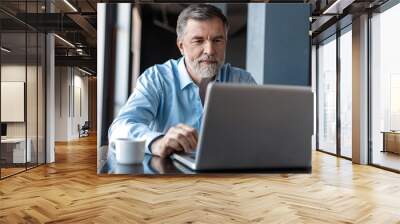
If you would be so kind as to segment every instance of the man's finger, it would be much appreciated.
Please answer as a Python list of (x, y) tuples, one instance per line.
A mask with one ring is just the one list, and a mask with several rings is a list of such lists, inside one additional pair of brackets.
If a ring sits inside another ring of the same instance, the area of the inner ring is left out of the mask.
[(196, 129), (192, 127), (188, 126), (184, 127), (189, 131), (191, 132), (194, 137), (197, 143), (198, 139), (198, 134)]
[(189, 126), (183, 124), (179, 126), (178, 127), (178, 128), (183, 130), (190, 135), (193, 139), (195, 144), (194, 147), (196, 147), (198, 139), (197, 133), (196, 129), (193, 128)]
[(167, 143), (167, 148), (171, 148), (175, 150), (176, 151), (181, 151), (185, 150), (183, 148), (175, 138), (170, 138)]
[(190, 151), (192, 147), (191, 148), (191, 144), (188, 138), (188, 137), (183, 134), (182, 133), (182, 132), (178, 130), (177, 132), (176, 130), (176, 139), (180, 145), (181, 145), (185, 152), (186, 151)]
[(179, 128), (176, 132), (178, 133), (185, 138), (185, 139), (189, 144), (190, 149), (192, 150), (196, 148), (197, 142), (193, 135), (193, 134), (186, 130), (182, 128)]

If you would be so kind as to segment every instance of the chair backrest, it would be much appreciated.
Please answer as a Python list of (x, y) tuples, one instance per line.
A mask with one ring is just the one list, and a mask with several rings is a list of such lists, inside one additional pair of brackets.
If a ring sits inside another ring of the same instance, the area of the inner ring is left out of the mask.
[(90, 125), (88, 124), (90, 124), (89, 121), (85, 121), (85, 122), (82, 127), (84, 129), (89, 129)]

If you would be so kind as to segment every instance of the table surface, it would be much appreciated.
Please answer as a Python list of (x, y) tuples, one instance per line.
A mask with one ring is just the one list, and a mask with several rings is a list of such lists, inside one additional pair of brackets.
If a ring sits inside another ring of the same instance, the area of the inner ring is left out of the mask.
[[(13, 138), (9, 137), (11, 138), (3, 138), (1, 139), (1, 143), (16, 143), (25, 142), (25, 138)], [(28, 138), (27, 140), (29, 141), (30, 139)]]
[(98, 164), (98, 175), (107, 174), (119, 174), (132, 175), (165, 174), (169, 175), (192, 174), (223, 174), (252, 173), (256, 173), (260, 174), (265, 173), (310, 173), (312, 169), (284, 169), (244, 170), (222, 170), (202, 172), (192, 170), (187, 167), (179, 162), (174, 160), (170, 158), (161, 158), (157, 156), (153, 156), (148, 154), (145, 154), (143, 162), (140, 164), (126, 165), (117, 163), (115, 157), (115, 156), (112, 152), (108, 157)]
[(381, 131), (381, 133), (385, 133), (394, 134), (400, 134), (400, 131)]

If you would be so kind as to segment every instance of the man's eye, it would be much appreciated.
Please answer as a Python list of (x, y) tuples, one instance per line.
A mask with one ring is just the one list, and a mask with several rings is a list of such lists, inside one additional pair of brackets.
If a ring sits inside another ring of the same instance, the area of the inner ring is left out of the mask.
[(200, 44), (204, 41), (200, 40), (193, 40), (195, 41), (191, 41), (196, 44)]
[(215, 39), (214, 41), (215, 43), (219, 43), (223, 41), (223, 39)]

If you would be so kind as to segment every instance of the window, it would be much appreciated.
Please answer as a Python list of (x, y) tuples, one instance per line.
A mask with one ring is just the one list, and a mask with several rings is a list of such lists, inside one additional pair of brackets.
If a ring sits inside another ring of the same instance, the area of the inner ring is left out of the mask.
[(317, 82), (318, 88), (317, 92), (318, 110), (318, 120), (317, 124), (318, 129), (317, 148), (318, 150), (334, 154), (346, 158), (351, 159), (352, 155), (352, 26), (350, 24), (338, 32), (334, 35), (323, 41), (318, 45), (317, 56), (318, 77)]
[(400, 55), (400, 27), (397, 25), (400, 20), (400, 3), (381, 13), (374, 14), (371, 20), (371, 102), (371, 129), (372, 151), (371, 158), (373, 164), (397, 170), (400, 170), (400, 75), (400, 65), (399, 61)]
[(339, 40), (340, 48), (340, 155), (345, 157), (352, 158), (352, 37), (351, 26), (349, 26), (343, 30)]
[[(45, 162), (45, 70), (44, 72), (46, 54), (45, 51), (45, 34), (5, 13), (0, 11), (0, 17), (9, 23), (0, 23), (0, 82), (1, 98), (6, 100), (2, 100), (0, 108), (1, 114), (2, 138), (0, 146), (0, 179), (26, 170), (37, 166)], [(20, 11), (20, 16), (24, 16), (24, 13), (40, 13), (45, 2), (40, 0), (33, 2), (18, 2), (17, 5)], [(6, 6), (16, 6), (15, 2), (10, 1), (6, 2), (0, 1), (0, 7)]]
[(336, 89), (337, 76), (336, 71), (336, 36), (333, 36), (323, 43), (319, 45), (318, 52), (318, 93), (318, 146), (317, 144), (318, 149), (332, 153), (336, 153), (336, 135)]

